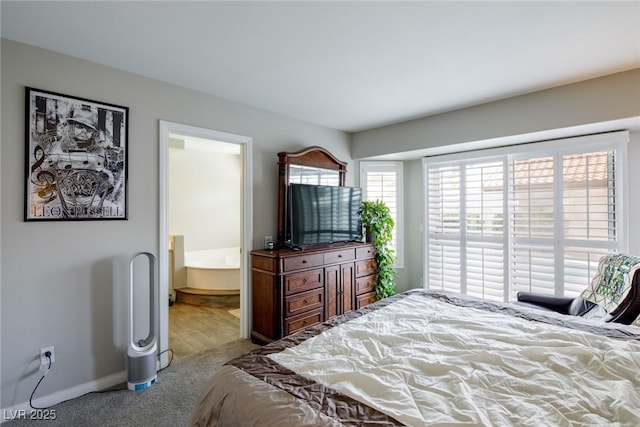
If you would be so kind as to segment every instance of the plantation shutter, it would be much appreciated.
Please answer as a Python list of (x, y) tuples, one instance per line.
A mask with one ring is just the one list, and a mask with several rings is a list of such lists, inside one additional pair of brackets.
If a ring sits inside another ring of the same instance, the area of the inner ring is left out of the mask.
[(403, 176), (402, 172), (403, 166), (402, 162), (386, 162), (361, 162), (361, 184), (364, 194), (364, 200), (373, 201), (379, 200), (385, 203), (389, 210), (395, 224), (392, 234), (391, 246), (395, 253), (396, 258), (395, 263), (396, 267), (403, 267), (403, 245), (397, 244), (402, 241), (403, 233), (402, 208)]
[(424, 159), (425, 193), (425, 271), (426, 287), (464, 293), (482, 298), (508, 301), (514, 299), (518, 290), (569, 296), (579, 295), (595, 275), (600, 258), (608, 253), (626, 250), (623, 168), (628, 132), (614, 133), (489, 150)]
[(622, 190), (618, 184), (621, 180), (617, 168), (617, 150), (597, 151), (581, 154), (566, 155), (562, 157), (564, 174), (563, 187), (563, 232), (566, 243), (564, 261), (564, 295), (577, 295), (585, 288), (596, 273), (599, 259), (604, 255), (617, 249), (620, 231), (619, 219), (622, 215)]
[(437, 167), (430, 169), (428, 177), (428, 217), (427, 221), (429, 237), (428, 260), (429, 265), (428, 276), (429, 287), (434, 287), (447, 291), (461, 292), (487, 299), (504, 300), (504, 235), (503, 231), (504, 207), (504, 165), (502, 160), (485, 162), (466, 162), (453, 166)]
[(519, 291), (537, 292), (551, 294), (555, 294), (555, 205), (556, 201), (555, 182), (555, 160), (553, 155), (540, 155), (532, 157), (523, 156), (510, 161), (509, 179), (510, 207), (509, 214), (511, 227), (510, 244), (510, 267), (511, 289), (514, 294)]
[(465, 165), (464, 195), (466, 238), (466, 280), (467, 294), (481, 298), (504, 301), (504, 222), (504, 160), (469, 164)]
[(455, 292), (465, 292), (461, 279), (461, 236), (461, 166), (436, 166), (429, 169), (427, 179), (427, 232), (429, 236), (428, 241), (427, 255), (428, 259), (427, 280), (430, 288), (438, 289)]

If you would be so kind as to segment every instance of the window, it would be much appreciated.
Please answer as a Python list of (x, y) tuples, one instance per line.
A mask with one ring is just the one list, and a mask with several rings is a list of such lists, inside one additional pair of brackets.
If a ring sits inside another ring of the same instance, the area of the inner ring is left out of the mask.
[(307, 184), (314, 185), (318, 185), (339, 186), (339, 171), (298, 165), (289, 165), (289, 183)]
[(426, 247), (425, 265), (426, 287), (464, 293), (487, 299), (506, 301), (514, 300), (517, 291), (529, 291), (574, 297), (584, 290), (595, 273), (600, 257), (610, 252), (626, 250), (624, 222), (623, 160), (629, 133), (618, 133), (569, 139), (428, 158), (423, 161), (426, 195), (425, 199)]
[(396, 256), (395, 266), (399, 268), (403, 268), (403, 224), (402, 217), (403, 169), (403, 163), (394, 161), (366, 162), (360, 162), (361, 169), (360, 182), (363, 192), (363, 196), (364, 200), (374, 201), (379, 200), (383, 201), (389, 208), (395, 223), (391, 245), (395, 252)]

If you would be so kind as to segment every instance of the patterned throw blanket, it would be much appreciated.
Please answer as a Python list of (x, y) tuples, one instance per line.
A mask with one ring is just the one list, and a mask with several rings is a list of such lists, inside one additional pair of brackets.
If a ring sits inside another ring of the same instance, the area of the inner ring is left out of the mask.
[[(640, 257), (620, 253), (606, 255), (600, 259), (597, 273), (591, 282), (589, 287), (581, 294), (581, 297), (600, 306), (609, 313), (615, 309), (624, 299), (626, 295), (630, 292), (632, 284), (632, 280), (637, 270), (640, 269)], [(639, 324), (640, 318), (633, 323)]]

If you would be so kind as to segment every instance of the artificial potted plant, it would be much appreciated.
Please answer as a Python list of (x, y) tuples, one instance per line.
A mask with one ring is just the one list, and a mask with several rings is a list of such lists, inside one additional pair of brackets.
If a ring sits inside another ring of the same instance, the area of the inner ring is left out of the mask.
[(375, 201), (363, 201), (361, 211), (363, 226), (365, 229), (366, 240), (373, 243), (375, 248), (376, 253), (375, 257), (378, 268), (378, 276), (375, 288), (376, 295), (376, 299), (379, 300), (395, 294), (396, 290), (395, 278), (396, 272), (394, 265), (395, 253), (391, 246), (392, 232), (395, 224), (389, 209), (383, 201), (377, 200)]

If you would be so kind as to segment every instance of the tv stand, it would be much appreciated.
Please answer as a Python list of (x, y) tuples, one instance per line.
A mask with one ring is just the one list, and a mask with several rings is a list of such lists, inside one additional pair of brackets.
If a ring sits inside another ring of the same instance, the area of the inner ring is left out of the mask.
[(256, 250), (251, 252), (252, 262), (253, 327), (251, 337), (253, 341), (263, 344), (282, 338), (299, 330), (322, 322), (340, 314), (363, 307), (375, 301), (375, 286), (377, 278), (377, 266), (374, 249), (372, 243), (362, 243), (352, 242), (331, 244), (314, 247), (306, 247), (301, 252), (288, 248), (272, 250)]

